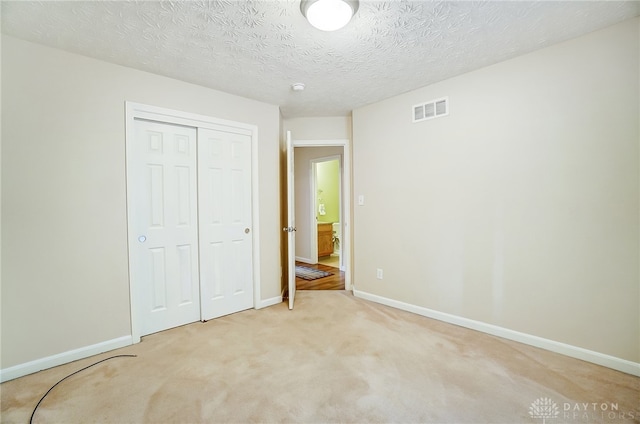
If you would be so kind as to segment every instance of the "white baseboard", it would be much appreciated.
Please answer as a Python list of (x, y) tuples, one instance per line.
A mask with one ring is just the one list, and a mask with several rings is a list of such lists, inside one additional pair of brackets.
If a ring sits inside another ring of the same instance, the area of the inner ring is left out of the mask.
[[(105, 352), (134, 344), (140, 342), (140, 337), (136, 341), (131, 335), (127, 335), (114, 339), (50, 356), (14, 366), (0, 370), (0, 383), (7, 381), (50, 368)], [(284, 295), (280, 295), (269, 299), (262, 300), (257, 304), (255, 309), (261, 309), (281, 303)]]
[(307, 258), (300, 257), (296, 256), (295, 259), (295, 261), (310, 264), (312, 265), (316, 263), (317, 262), (313, 262), (311, 259)]
[(114, 339), (50, 356), (0, 370), (0, 383), (60, 365), (126, 346), (133, 344), (131, 334)]
[(489, 334), (558, 353), (640, 377), (640, 363), (634, 362), (597, 352), (528, 334), (508, 329), (490, 324), (429, 309), (353, 289), (354, 296), (364, 299), (438, 320)]
[(283, 302), (283, 295), (281, 294), (282, 295), (278, 296), (268, 299), (262, 300), (261, 299), (255, 309), (260, 309), (275, 305)]

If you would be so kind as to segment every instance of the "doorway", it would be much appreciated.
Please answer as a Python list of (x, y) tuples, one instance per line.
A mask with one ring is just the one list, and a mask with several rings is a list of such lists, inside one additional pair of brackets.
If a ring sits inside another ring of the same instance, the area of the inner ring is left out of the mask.
[(316, 221), (317, 231), (311, 231), (310, 243), (313, 248), (309, 250), (316, 253), (313, 257), (320, 264), (337, 268), (344, 271), (340, 260), (341, 256), (340, 252), (341, 246), (340, 241), (342, 236), (342, 154), (333, 156), (311, 159), (310, 163), (311, 177), (310, 181), (311, 219)]
[[(350, 279), (348, 269), (348, 255), (343, 253), (347, 248), (349, 207), (347, 200), (349, 196), (348, 167), (348, 140), (328, 140), (324, 141), (302, 140), (293, 140), (295, 155), (295, 220), (296, 230), (295, 257), (296, 265), (331, 272), (330, 276), (311, 281), (295, 278), (297, 289), (306, 290), (326, 289), (351, 290)], [(324, 164), (333, 170), (331, 177), (333, 188), (326, 187), (322, 173)], [(324, 237), (324, 247), (323, 240), (318, 237)]]

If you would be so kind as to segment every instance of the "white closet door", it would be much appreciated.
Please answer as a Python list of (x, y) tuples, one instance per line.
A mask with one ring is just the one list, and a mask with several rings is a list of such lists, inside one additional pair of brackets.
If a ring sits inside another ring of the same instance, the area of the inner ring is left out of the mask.
[(197, 160), (196, 129), (187, 127), (140, 120), (135, 120), (135, 141), (128, 151), (128, 172), (133, 173), (129, 177), (130, 238), (131, 282), (135, 289), (139, 331), (141, 336), (200, 320), (198, 261), (197, 183)]
[(198, 170), (200, 274), (202, 319), (207, 320), (253, 307), (253, 287), (251, 205), (251, 136), (246, 134), (199, 128), (198, 133)]

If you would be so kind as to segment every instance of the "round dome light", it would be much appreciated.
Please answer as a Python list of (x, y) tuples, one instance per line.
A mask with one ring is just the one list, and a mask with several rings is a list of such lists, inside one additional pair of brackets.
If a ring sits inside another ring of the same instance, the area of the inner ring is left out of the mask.
[(349, 22), (356, 11), (358, 6), (358, 1), (332, 0), (301, 0), (301, 8), (302, 14), (306, 17), (310, 24), (319, 29), (325, 31), (334, 31), (343, 27)]

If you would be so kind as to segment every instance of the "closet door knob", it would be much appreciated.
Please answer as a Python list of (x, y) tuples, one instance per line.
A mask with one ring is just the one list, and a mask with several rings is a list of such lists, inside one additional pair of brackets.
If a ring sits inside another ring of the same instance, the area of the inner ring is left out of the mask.
[(250, 230), (249, 228), (245, 228), (244, 232), (246, 233), (244, 234), (249, 234)]

